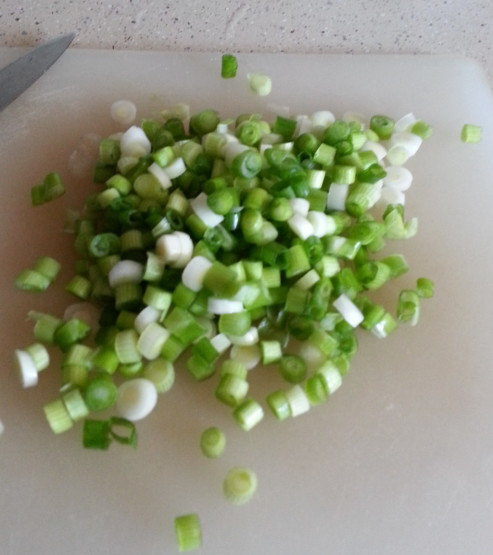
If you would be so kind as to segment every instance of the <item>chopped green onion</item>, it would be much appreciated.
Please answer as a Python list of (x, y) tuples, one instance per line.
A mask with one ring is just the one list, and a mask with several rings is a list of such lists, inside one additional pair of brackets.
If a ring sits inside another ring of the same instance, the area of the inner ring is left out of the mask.
[(248, 381), (244, 378), (230, 373), (226, 373), (221, 377), (215, 392), (217, 398), (222, 402), (233, 407), (238, 405), (245, 399), (249, 389)]
[(434, 293), (434, 285), (433, 281), (428, 278), (418, 278), (416, 288), (417, 294), (422, 298), (431, 298)]
[(223, 491), (227, 500), (236, 505), (243, 504), (251, 500), (257, 489), (258, 485), (258, 480), (256, 474), (251, 469), (244, 467), (232, 467), (227, 473), (224, 479), (223, 486)]
[(174, 523), (176, 540), (179, 552), (191, 551), (200, 548), (202, 544), (202, 534), (200, 521), (198, 515), (193, 513), (176, 517)]
[[(404, 165), (431, 134), (431, 126), (410, 114), (396, 121), (386, 116), (374, 115), (368, 124), (352, 113), (338, 119), (325, 109), (306, 116), (277, 115), (271, 123), (260, 114), (244, 114), (226, 121), (212, 108), (190, 115), (187, 106), (163, 111), (164, 123), (150, 118), (102, 141), (93, 178), (100, 189), (89, 198), (66, 229), (74, 234), (74, 247), (78, 257), (75, 274), (64, 289), (100, 309), (99, 330), (75, 309), (59, 317), (31, 311), (36, 343), (14, 353), (23, 386), (34, 385), (50, 360), (45, 344), (62, 350), (60, 398), (43, 408), (52, 431), (61, 433), (83, 419), (83, 446), (104, 451), (114, 442), (136, 447), (135, 422), (151, 414), (160, 395), (170, 391), (175, 381), (175, 361), (183, 356), (183, 367), (198, 381), (212, 378), (214, 395), (243, 430), (251, 430), (264, 419), (264, 407), (253, 397), (249, 373), (255, 366), (275, 364), (288, 387), (265, 394), (265, 403), (278, 421), (301, 415), (326, 401), (340, 387), (358, 347), (359, 329), (384, 339), (402, 322), (418, 322), (421, 300), (433, 296), (434, 283), (426, 277), (417, 279), (415, 288), (400, 292), (394, 316), (372, 298), (372, 293), (410, 269), (402, 254), (379, 254), (389, 240), (411, 238), (417, 231), (417, 218), (405, 219), (404, 200), (414, 177)], [(16, 285), (27, 290), (43, 290), (57, 278), (61, 265), (46, 255), (19, 277)], [(234, 503), (246, 502), (256, 489), (257, 478), (249, 469), (235, 468), (225, 477), (225, 496)], [(200, 521), (195, 513), (176, 518), (175, 529), (180, 552), (201, 546)], [(58, 174), (50, 174), (32, 190), (33, 204), (40, 204), (60, 195), (65, 189)], [(223, 454), (225, 438), (220, 428), (210, 427), (201, 434), (200, 447), (204, 455), (213, 459)], [(268, 76), (248, 74), (251, 90), (261, 96), (271, 93), (272, 82)], [(237, 61), (233, 55), (222, 55), (221, 76), (228, 79), (236, 75)], [(135, 117), (134, 106), (123, 103), (112, 106), (119, 119)], [(479, 141), (480, 127), (466, 126), (465, 142)], [(119, 415), (96, 421), (91, 413), (113, 409)]]
[(303, 382), (307, 374), (307, 367), (305, 361), (300, 356), (292, 354), (287, 354), (282, 356), (279, 362), (279, 368), (282, 378), (290, 383), (295, 384)]
[[(128, 445), (135, 448), (137, 444), (137, 433), (135, 425), (127, 419), (118, 417), (111, 417), (109, 420), (109, 433), (112, 439), (123, 445)], [(127, 432), (124, 434), (120, 433), (123, 431)]]
[(279, 420), (284, 420), (292, 416), (291, 409), (288, 399), (285, 393), (281, 391), (276, 391), (267, 396), (266, 400), (268, 405), (275, 417)]
[(169, 361), (159, 357), (158, 359), (146, 362), (143, 371), (143, 377), (147, 379), (153, 383), (158, 393), (164, 393), (170, 390), (174, 383), (175, 379), (175, 372), (173, 364)]
[(221, 456), (224, 451), (226, 444), (226, 438), (223, 431), (216, 427), (209, 427), (202, 432), (200, 439), (200, 448), (205, 457), (212, 458), (217, 458)]
[(423, 139), (430, 138), (433, 133), (433, 129), (431, 125), (424, 121), (418, 120), (413, 124), (411, 128), (411, 132), (419, 136)]
[(264, 412), (262, 407), (258, 402), (253, 399), (246, 399), (237, 406), (236, 407), (233, 412), (233, 416), (238, 424), (243, 430), (248, 431), (258, 424), (264, 418)]
[(469, 124), (464, 124), (461, 130), (461, 141), (465, 143), (473, 144), (481, 142), (482, 137), (482, 129), (480, 126)]
[(157, 402), (157, 391), (153, 382), (145, 378), (134, 378), (123, 383), (118, 387), (116, 405), (121, 416), (132, 422), (145, 418), (154, 408)]
[(53, 432), (57, 434), (65, 432), (73, 426), (73, 422), (67, 409), (61, 399), (59, 399), (47, 404), (43, 408), (46, 418)]
[(42, 183), (31, 188), (31, 199), (33, 206), (37, 206), (53, 200), (61, 196), (65, 193), (65, 186), (60, 175), (56, 172), (51, 172), (45, 176)]
[(85, 388), (84, 399), (87, 406), (91, 411), (100, 411), (105, 410), (113, 406), (116, 400), (117, 394), (117, 388), (113, 381), (108, 376), (103, 376), (90, 380)]
[(270, 94), (272, 89), (272, 82), (269, 76), (260, 74), (255, 73), (247, 75), (250, 87), (250, 88), (256, 95), (261, 96), (266, 96)]
[(49, 286), (51, 282), (50, 279), (45, 276), (39, 272), (35, 270), (29, 269), (25, 269), (16, 277), (15, 284), (17, 288), (27, 291), (36, 292), (41, 292), (46, 290)]
[(81, 393), (79, 389), (73, 389), (62, 395), (62, 400), (69, 415), (71, 419), (75, 422), (84, 418), (88, 416), (90, 410)]
[(380, 139), (385, 140), (390, 138), (394, 129), (394, 121), (390, 118), (386, 116), (380, 115), (374, 115), (370, 120), (370, 129), (376, 133)]
[(53, 339), (54, 343), (63, 351), (66, 352), (74, 344), (84, 339), (90, 333), (90, 326), (85, 322), (77, 318), (72, 318), (66, 322), (59, 325), (54, 332)]
[(417, 292), (412, 290), (403, 290), (399, 295), (397, 307), (397, 318), (401, 321), (407, 322), (412, 325), (416, 325), (419, 319), (420, 309), (420, 298)]
[(86, 419), (84, 422), (83, 431), (83, 448), (104, 450), (108, 449), (111, 442), (110, 431), (110, 425), (109, 421), (103, 420)]
[(226, 79), (235, 77), (237, 72), (238, 64), (237, 60), (235, 56), (231, 54), (223, 54), (221, 60), (221, 77)]
[(219, 118), (217, 112), (211, 109), (207, 109), (193, 115), (190, 120), (190, 129), (199, 136), (202, 136), (206, 134), (215, 130), (219, 122)]

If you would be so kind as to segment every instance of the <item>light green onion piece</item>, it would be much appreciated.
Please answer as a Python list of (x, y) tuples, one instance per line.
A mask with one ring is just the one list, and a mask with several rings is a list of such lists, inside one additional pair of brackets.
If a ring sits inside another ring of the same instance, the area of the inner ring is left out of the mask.
[(62, 181), (61, 176), (56, 172), (51, 172), (45, 176), (42, 183), (31, 188), (31, 199), (33, 206), (35, 206), (49, 202), (61, 196), (65, 193), (65, 186)]
[(226, 444), (226, 438), (224, 432), (220, 429), (216, 427), (209, 427), (202, 432), (200, 439), (200, 448), (205, 457), (212, 458), (217, 458), (221, 456), (224, 451)]
[(397, 307), (397, 317), (399, 321), (408, 322), (409, 324), (414, 326), (418, 323), (420, 312), (420, 298), (417, 292), (412, 290), (402, 290), (399, 295)]
[(43, 408), (46, 418), (53, 432), (57, 434), (65, 432), (73, 426), (73, 422), (67, 409), (61, 399), (58, 399), (50, 403), (46, 404)]
[(310, 410), (310, 404), (309, 400), (305, 391), (299, 384), (295, 385), (286, 392), (286, 396), (289, 404), (292, 417), (296, 417)]
[(324, 402), (328, 399), (329, 393), (326, 386), (325, 381), (318, 373), (309, 377), (306, 381), (304, 385), (304, 390), (310, 405), (315, 406), (320, 404)]
[(303, 382), (307, 374), (307, 367), (303, 358), (294, 354), (284, 354), (279, 361), (279, 368), (281, 376), (289, 383), (295, 384)]
[(258, 402), (253, 399), (246, 399), (233, 409), (233, 415), (236, 421), (241, 428), (246, 431), (250, 431), (254, 427), (264, 418), (264, 412), (262, 407)]
[(114, 349), (119, 361), (124, 364), (139, 362), (142, 356), (138, 348), (138, 343), (139, 337), (136, 331), (131, 329), (121, 331), (116, 334), (114, 344)]
[(222, 362), (221, 366), (220, 371), (221, 376), (232, 375), (242, 379), (245, 379), (248, 373), (246, 366), (241, 362), (237, 360), (227, 359)]
[(275, 340), (269, 340), (265, 341), (260, 342), (261, 359), (263, 364), (270, 364), (274, 362), (281, 360), (282, 356), (282, 346), (280, 342)]
[(174, 523), (176, 540), (179, 552), (191, 551), (200, 548), (202, 544), (202, 533), (200, 520), (197, 514), (193, 513), (190, 514), (182, 515), (175, 518)]
[(417, 278), (416, 290), (418, 294), (421, 298), (431, 298), (434, 293), (434, 285), (433, 281), (428, 278)]
[(218, 386), (216, 387), (215, 394), (220, 401), (226, 404), (234, 407), (240, 404), (245, 399), (249, 389), (248, 381), (244, 378), (230, 373), (225, 373), (220, 379)]
[(267, 396), (266, 400), (269, 407), (276, 418), (281, 421), (286, 419), (292, 416), (291, 408), (287, 397), (284, 391), (275, 391)]
[(142, 331), (137, 342), (137, 348), (141, 355), (149, 360), (157, 359), (161, 352), (163, 346), (171, 333), (166, 328), (155, 322), (151, 322)]
[(53, 258), (48, 256), (44, 256), (36, 260), (33, 269), (48, 278), (51, 284), (55, 280), (59, 273), (61, 268), (61, 264)]
[(89, 409), (79, 389), (74, 389), (62, 395), (62, 400), (69, 415), (71, 419), (75, 422), (82, 419), (89, 415)]
[(227, 473), (224, 479), (223, 486), (223, 491), (226, 499), (236, 505), (243, 504), (251, 500), (257, 489), (258, 485), (257, 474), (250, 469), (245, 467), (232, 467)]
[(90, 279), (84, 276), (80, 275), (75, 275), (65, 286), (66, 291), (72, 294), (77, 298), (85, 300), (89, 298), (92, 288), (92, 283)]
[(143, 377), (151, 381), (154, 385), (158, 393), (165, 393), (171, 389), (175, 380), (175, 372), (173, 364), (169, 361), (162, 358), (158, 358), (155, 360), (149, 361), (144, 364)]
[(24, 349), (31, 357), (38, 372), (42, 371), (48, 367), (50, 362), (50, 356), (46, 346), (41, 343), (33, 343)]
[(16, 278), (15, 283), (16, 287), (23, 290), (33, 292), (40, 292), (44, 291), (48, 288), (51, 283), (50, 279), (44, 275), (37, 271), (33, 269), (26, 269), (21, 271)]
[(482, 136), (482, 129), (480, 126), (469, 124), (464, 124), (461, 130), (461, 141), (465, 143), (471, 144), (475, 144), (481, 142)]
[(256, 95), (261, 96), (266, 96), (270, 94), (272, 89), (272, 82), (269, 76), (256, 73), (248, 74), (248, 79), (250, 88)]

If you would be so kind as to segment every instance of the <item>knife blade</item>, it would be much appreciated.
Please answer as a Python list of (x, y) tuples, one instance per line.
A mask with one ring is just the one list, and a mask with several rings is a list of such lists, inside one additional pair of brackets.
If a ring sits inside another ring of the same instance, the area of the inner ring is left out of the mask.
[(52, 66), (68, 47), (75, 37), (75, 33), (70, 33), (44, 43), (39, 46), (32, 49), (2, 69), (0, 71), (0, 111), (10, 104), (47, 71)]

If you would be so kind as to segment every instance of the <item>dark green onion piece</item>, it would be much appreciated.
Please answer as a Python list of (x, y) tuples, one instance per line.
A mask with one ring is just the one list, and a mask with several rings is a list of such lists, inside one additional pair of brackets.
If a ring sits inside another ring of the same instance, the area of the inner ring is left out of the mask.
[(223, 54), (221, 60), (221, 77), (226, 79), (235, 77), (237, 72), (238, 64), (237, 59), (234, 55), (230, 54)]
[(235, 156), (232, 162), (231, 169), (234, 175), (238, 177), (251, 178), (257, 175), (261, 171), (263, 162), (260, 154), (254, 150), (246, 150)]
[(106, 420), (101, 420), (85, 419), (83, 427), (83, 444), (84, 448), (92, 449), (107, 450), (111, 442), (110, 431), (110, 422)]
[(296, 119), (292, 119), (281, 116), (277, 116), (272, 127), (273, 132), (281, 135), (286, 142), (291, 139), (296, 129), (297, 123)]
[[(109, 431), (111, 438), (119, 443), (124, 445), (128, 445), (135, 448), (137, 445), (137, 433), (136, 428), (134, 423), (124, 418), (120, 417), (111, 417), (109, 420)], [(127, 433), (122, 434), (119, 430), (123, 430)]]
[(211, 109), (207, 109), (193, 115), (190, 120), (190, 127), (191, 131), (200, 137), (208, 133), (215, 131), (220, 121), (218, 115), (216, 111)]
[(350, 135), (351, 130), (349, 124), (342, 120), (335, 120), (325, 131), (323, 137), (323, 142), (329, 145), (334, 146), (343, 141), (348, 139)]

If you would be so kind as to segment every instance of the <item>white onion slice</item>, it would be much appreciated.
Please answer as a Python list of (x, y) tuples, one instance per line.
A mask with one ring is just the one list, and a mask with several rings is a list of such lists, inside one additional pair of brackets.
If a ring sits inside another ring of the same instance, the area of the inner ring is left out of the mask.
[(144, 271), (143, 265), (138, 262), (131, 260), (120, 260), (111, 268), (108, 274), (108, 280), (111, 287), (115, 287), (122, 284), (129, 283), (139, 283), (142, 279)]
[(221, 215), (217, 214), (212, 210), (209, 207), (207, 203), (207, 195), (202, 192), (196, 197), (190, 201), (190, 205), (193, 211), (200, 220), (208, 227), (215, 227), (223, 221), (224, 217)]
[(286, 392), (286, 397), (291, 410), (292, 417), (298, 416), (309, 411), (310, 407), (310, 403), (306, 394), (303, 388), (299, 385), (295, 385)]
[(293, 212), (297, 213), (304, 217), (306, 217), (309, 211), (310, 204), (308, 200), (304, 198), (291, 198), (289, 202)]
[(359, 309), (351, 300), (347, 295), (341, 294), (333, 303), (333, 305), (338, 311), (346, 322), (353, 327), (356, 327), (363, 321), (364, 317), (362, 313)]
[(34, 362), (31, 356), (26, 352), (22, 350), (18, 349), (14, 351), (14, 356), (18, 371), (21, 383), (24, 388), (36, 386), (38, 382), (38, 372)]
[(121, 416), (133, 422), (144, 418), (150, 414), (156, 405), (158, 397), (157, 389), (150, 380), (143, 378), (136, 378), (122, 383), (118, 388), (116, 404), (118, 410)]
[(349, 186), (348, 184), (344, 184), (332, 183), (329, 188), (327, 199), (327, 210), (344, 211), (345, 209), (345, 204)]
[(422, 143), (423, 139), (419, 136), (413, 133), (407, 132), (400, 132), (392, 134), (390, 141), (390, 145), (400, 145), (406, 149), (410, 157), (415, 155), (419, 149)]
[(386, 168), (386, 175), (383, 179), (384, 186), (391, 187), (400, 191), (405, 191), (411, 186), (413, 178), (412, 174), (409, 169), (401, 166), (390, 166)]
[(211, 345), (215, 348), (217, 352), (221, 354), (225, 352), (231, 345), (231, 341), (225, 334), (219, 333), (210, 339)]
[(312, 225), (308, 219), (302, 215), (298, 213), (294, 213), (288, 220), (288, 224), (292, 231), (299, 237), (304, 240), (314, 234), (314, 230)]
[(220, 298), (210, 297), (208, 300), (208, 311), (213, 314), (230, 314), (240, 312), (244, 309), (243, 303), (241, 301), (230, 299), (224, 299)]
[(114, 102), (113, 103), (110, 108), (110, 115), (114, 121), (123, 125), (128, 125), (134, 121), (137, 113), (137, 109), (135, 104), (129, 100), (122, 99)]
[(196, 292), (200, 291), (202, 289), (204, 278), (206, 274), (212, 265), (212, 262), (204, 256), (199, 255), (190, 259), (190, 260), (185, 267), (182, 273), (182, 283), (189, 289)]
[(147, 155), (151, 152), (151, 144), (142, 128), (136, 126), (132, 126), (121, 135), (120, 142), (121, 155), (126, 156), (139, 157)]
[(155, 323), (159, 322), (161, 315), (161, 311), (154, 307), (149, 305), (142, 309), (136, 317), (134, 323), (134, 327), (140, 335), (146, 327), (151, 323)]
[(154, 176), (157, 180), (163, 189), (167, 189), (171, 187), (172, 184), (171, 179), (166, 170), (160, 166), (156, 163), (152, 163), (148, 168), (148, 172)]

